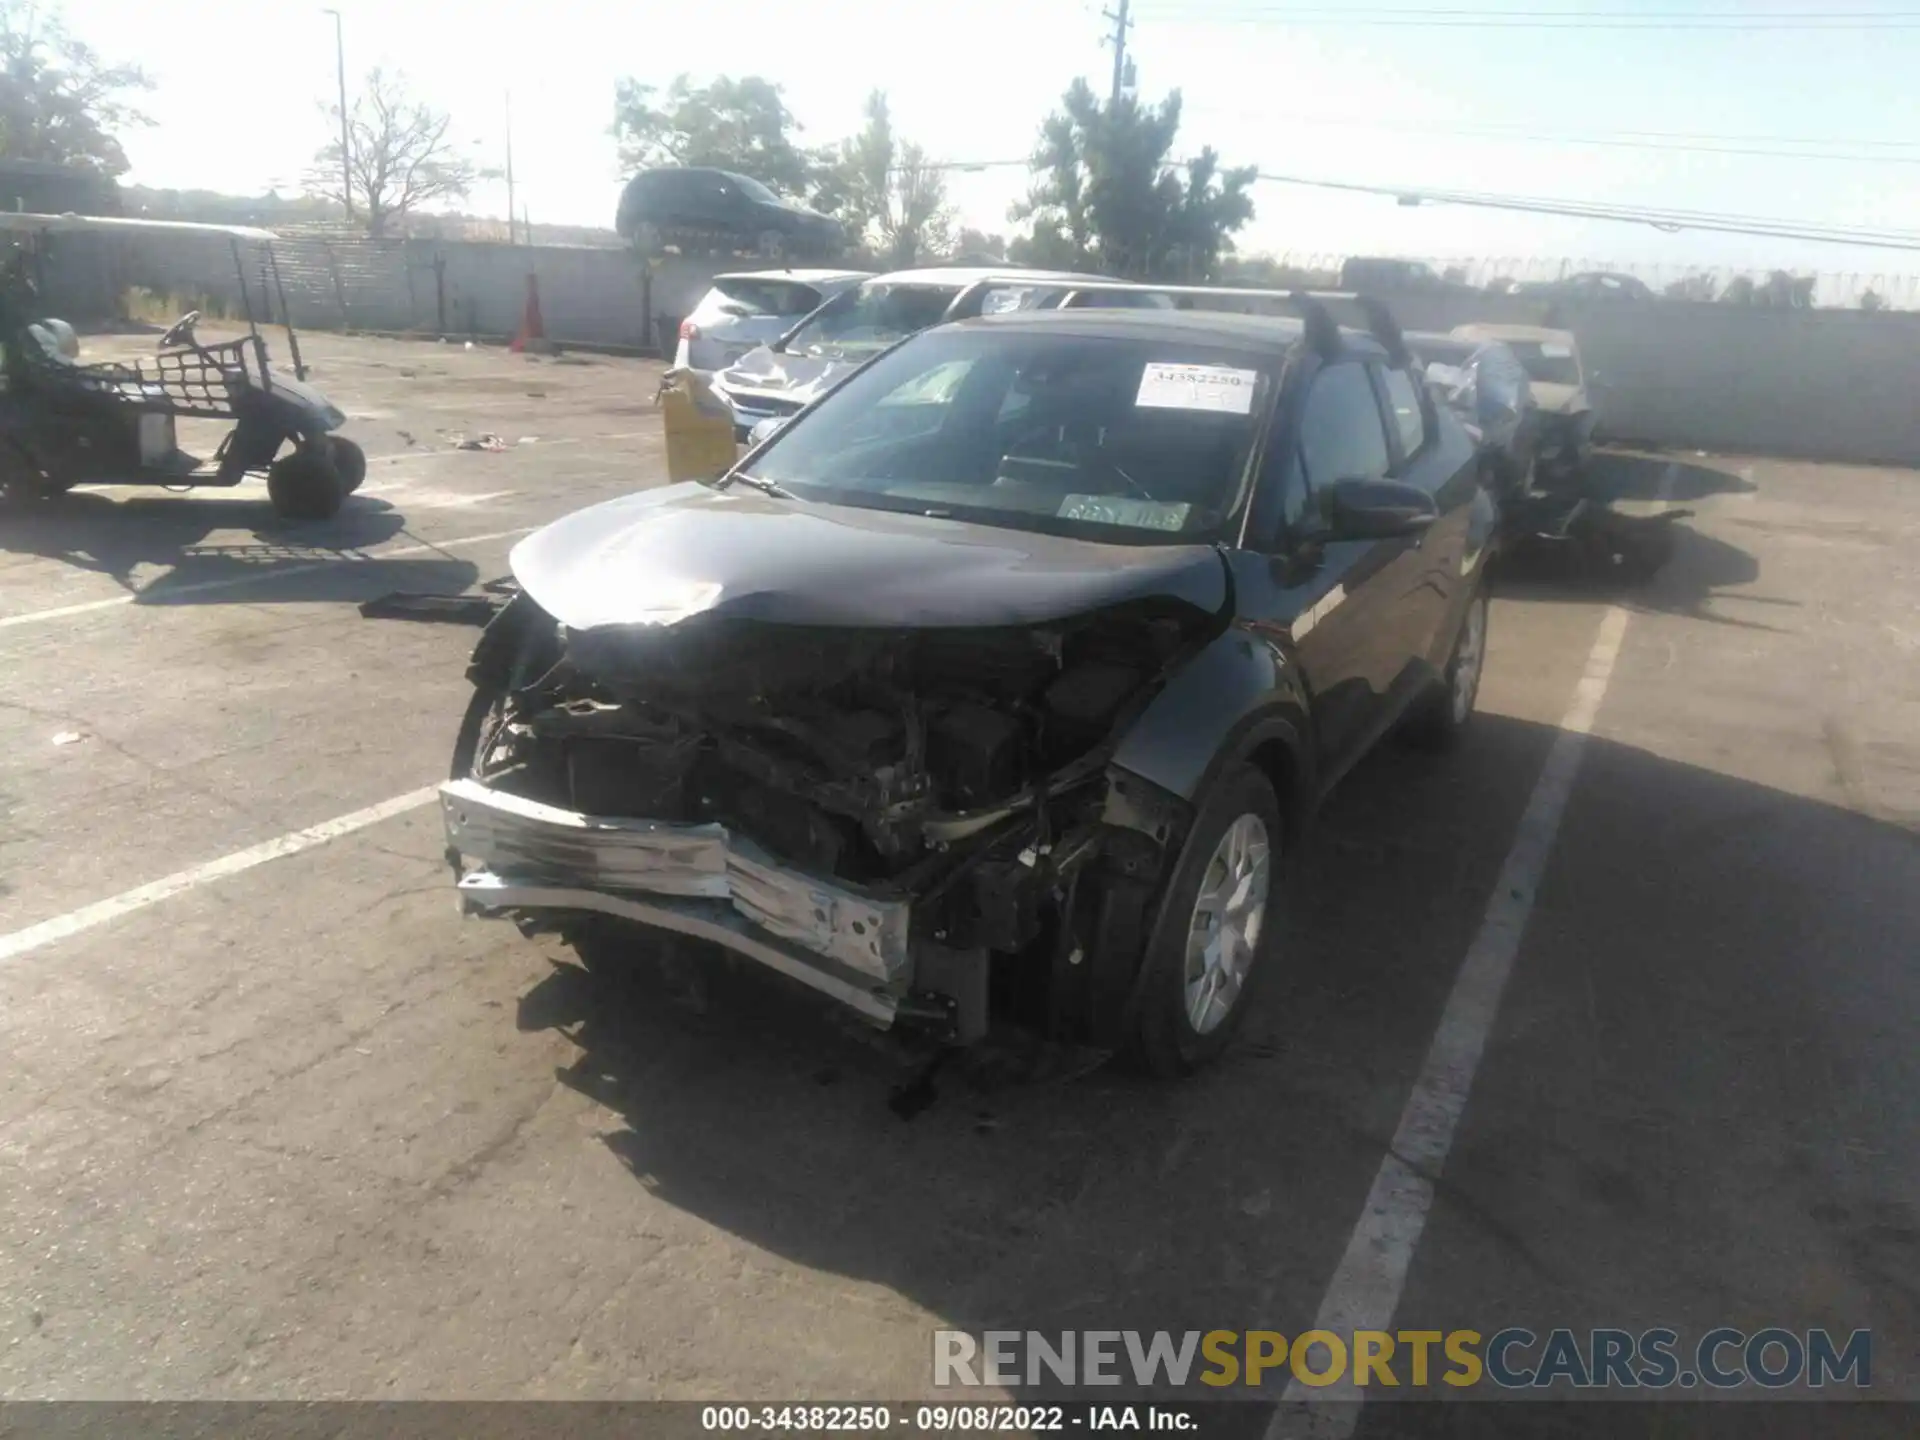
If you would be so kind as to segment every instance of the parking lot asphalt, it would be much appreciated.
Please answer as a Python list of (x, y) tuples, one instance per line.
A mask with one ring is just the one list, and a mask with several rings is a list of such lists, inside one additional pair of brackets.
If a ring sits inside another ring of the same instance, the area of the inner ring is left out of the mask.
[[(1187, 1085), (1159, 1086), (1106, 1071), (953, 1075), (916, 1119), (888, 1109), (897, 1062), (814, 1009), (748, 976), (693, 1002), (664, 983), (592, 981), (555, 945), (456, 917), (432, 806), (465, 696), (466, 628), (362, 620), (352, 603), (394, 589), (457, 589), (502, 573), (513, 540), (550, 517), (663, 477), (654, 364), (600, 357), (532, 358), (438, 344), (309, 337), (308, 359), (374, 460), (364, 491), (325, 525), (276, 523), (258, 485), (231, 493), (88, 492), (0, 522), (0, 1394), (15, 1398), (909, 1398), (929, 1393), (932, 1328), (1302, 1330), (1357, 1293), (1346, 1255), (1437, 1037), (1459, 1023), (1462, 962), (1488, 954), (1490, 913), (1525, 923), (1430, 1200), (1391, 1289), (1398, 1328), (1871, 1328), (1875, 1394), (1920, 1393), (1920, 483), (1907, 473), (1701, 456), (1607, 457), (1621, 488), (1694, 507), (1672, 568), (1638, 593), (1519, 580), (1500, 592), (1476, 731), (1445, 760), (1389, 746), (1345, 782), (1303, 853), (1281, 969), (1227, 1060)], [(1564, 804), (1544, 835), (1536, 823), (1542, 774), (1566, 767)], [(1538, 883), (1509, 895), (1517, 855)], [(505, 450), (453, 448), (490, 433)]]

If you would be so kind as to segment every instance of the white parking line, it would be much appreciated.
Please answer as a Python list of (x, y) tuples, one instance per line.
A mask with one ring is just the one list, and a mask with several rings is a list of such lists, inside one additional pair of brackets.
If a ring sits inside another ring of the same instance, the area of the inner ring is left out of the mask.
[[(1323, 1296), (1312, 1327), (1349, 1340), (1356, 1330), (1389, 1331), (1490, 1032), (1595, 722), (1628, 628), (1629, 612), (1616, 604), (1607, 609), (1544, 766), (1539, 774), (1481, 923), (1462, 964), (1425, 1059), (1336, 1270)], [(1364, 1392), (1354, 1385), (1350, 1368), (1334, 1383), (1313, 1387), (1292, 1379), (1266, 1429), (1267, 1440), (1307, 1436), (1346, 1440), (1358, 1423)], [(1660, 481), (1657, 506), (1666, 509), (1680, 469), (1670, 463)]]
[[(370, 552), (350, 552), (314, 562), (278, 568), (265, 568), (257, 573), (189, 583), (165, 588), (155, 594), (153, 603), (166, 604), (174, 597), (264, 583), (343, 565), (372, 565), (387, 561), (527, 535), (540, 526), (524, 526), (506, 530)], [(0, 616), (0, 629), (36, 624), (136, 603), (145, 598), (146, 592), (137, 592), (10, 616)]]
[(0, 965), (219, 879), (230, 877), (274, 860), (288, 857), (431, 803), (438, 794), (438, 786), (416, 790), (233, 853), (0, 937)]

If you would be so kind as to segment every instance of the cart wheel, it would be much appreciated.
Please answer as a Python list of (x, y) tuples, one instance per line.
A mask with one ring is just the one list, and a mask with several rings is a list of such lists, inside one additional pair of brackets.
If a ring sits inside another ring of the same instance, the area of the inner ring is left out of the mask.
[(332, 464), (345, 494), (350, 495), (357, 491), (365, 479), (367, 462), (364, 450), (357, 443), (339, 435), (331, 435), (326, 438)]
[(327, 446), (303, 447), (274, 461), (267, 476), (269, 497), (277, 514), (291, 520), (324, 520), (334, 517), (344, 501), (346, 490), (335, 470)]

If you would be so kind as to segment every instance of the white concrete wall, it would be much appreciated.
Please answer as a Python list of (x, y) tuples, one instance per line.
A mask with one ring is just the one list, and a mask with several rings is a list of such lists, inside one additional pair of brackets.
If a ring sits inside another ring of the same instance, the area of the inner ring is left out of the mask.
[[(1404, 329), (1444, 329), (1471, 320), (1558, 323), (1576, 332), (1588, 369), (1602, 376), (1600, 436), (1672, 446), (1867, 463), (1920, 464), (1920, 314), (1774, 309), (1681, 302), (1558, 304), (1479, 294), (1386, 296)], [(537, 276), (547, 335), (556, 342), (643, 347), (653, 340), (649, 319), (661, 325), (658, 338), (671, 348), (676, 323), (693, 308), (719, 264), (677, 259), (657, 262), (649, 278), (631, 251), (423, 241), (357, 243), (302, 238), (285, 245), (282, 264), (296, 321), (307, 326), (510, 336), (519, 328), (529, 272)], [(223, 243), (128, 245), (110, 266), (94, 247), (69, 246), (69, 288), (78, 294), (137, 284), (164, 292), (218, 294), (231, 288), (232, 261)]]

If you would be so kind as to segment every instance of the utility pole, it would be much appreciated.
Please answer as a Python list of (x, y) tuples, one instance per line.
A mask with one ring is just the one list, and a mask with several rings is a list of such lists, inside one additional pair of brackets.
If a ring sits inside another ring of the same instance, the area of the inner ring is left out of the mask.
[(1127, 70), (1126, 49), (1129, 26), (1129, 0), (1119, 0), (1118, 13), (1102, 11), (1103, 16), (1114, 22), (1115, 28), (1110, 39), (1114, 52), (1110, 105), (1117, 105), (1123, 92)]
[(506, 96), (506, 144), (505, 176), (507, 191), (509, 245), (516, 244), (516, 223), (515, 192), (512, 151), (511, 108), (511, 95), (509, 91)]
[(336, 33), (336, 51), (341, 132), (343, 199), (347, 223), (351, 226), (354, 222), (354, 205), (352, 191), (350, 132), (347, 102), (346, 74), (344, 60), (343, 25), (341, 14), (337, 9), (327, 8), (323, 12), (334, 17)]

